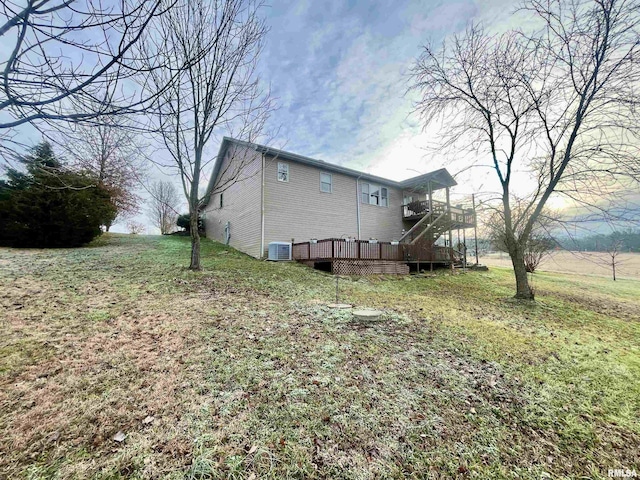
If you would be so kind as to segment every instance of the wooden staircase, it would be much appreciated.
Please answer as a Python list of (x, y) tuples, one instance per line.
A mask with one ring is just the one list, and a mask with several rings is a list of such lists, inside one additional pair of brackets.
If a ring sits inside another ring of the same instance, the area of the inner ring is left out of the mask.
[(448, 229), (449, 222), (448, 220), (446, 211), (443, 211), (438, 214), (435, 212), (425, 214), (423, 218), (418, 221), (415, 225), (400, 238), (400, 242), (414, 245), (428, 233), (431, 233), (430, 237), (434, 243), (443, 233), (445, 233)]
[[(405, 233), (400, 237), (400, 243), (425, 252), (419, 256), (430, 255), (434, 263), (445, 263), (462, 267), (462, 257), (465, 255), (451, 248), (453, 238), (452, 231), (461, 228), (468, 228), (475, 224), (475, 216), (471, 211), (462, 209), (458, 207), (449, 207), (448, 203), (420, 201), (405, 205), (405, 221), (417, 220), (415, 224)], [(449, 247), (436, 247), (435, 242), (443, 235), (449, 236)], [(438, 254), (434, 253), (437, 248), (439, 250)], [(430, 250), (431, 254), (425, 253)]]

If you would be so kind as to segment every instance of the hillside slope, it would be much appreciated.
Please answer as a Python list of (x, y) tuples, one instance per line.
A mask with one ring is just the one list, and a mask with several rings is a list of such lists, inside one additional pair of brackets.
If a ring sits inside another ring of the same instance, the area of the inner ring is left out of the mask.
[[(512, 302), (512, 273), (501, 269), (450, 276), (446, 271), (432, 277), (341, 279), (339, 300), (385, 310), (381, 321), (370, 324), (355, 323), (348, 311), (333, 311), (325, 305), (335, 300), (335, 278), (296, 264), (260, 262), (211, 241), (203, 241), (204, 272), (188, 272), (189, 243), (187, 238), (107, 235), (88, 248), (44, 251), (0, 249), (0, 294), (2, 330), (0, 341), (0, 478), (538, 478), (606, 478), (609, 468), (636, 468), (640, 474), (640, 282), (538, 273), (533, 279), (538, 301), (533, 305)], [(121, 431), (124, 441), (112, 439)]]

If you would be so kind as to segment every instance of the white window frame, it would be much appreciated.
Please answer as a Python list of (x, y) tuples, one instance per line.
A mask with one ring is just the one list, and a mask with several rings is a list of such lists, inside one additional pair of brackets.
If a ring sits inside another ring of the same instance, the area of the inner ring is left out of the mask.
[(369, 204), (376, 206), (380, 206), (380, 191), (381, 189), (380, 185), (374, 184), (369, 184)]
[[(323, 193), (332, 193), (332, 174), (330, 173), (324, 172), (320, 172), (320, 192)], [(323, 181), (323, 175), (328, 176), (329, 182)], [(329, 188), (330, 189), (326, 190), (323, 189), (323, 185), (327, 185), (327, 183)]]
[[(278, 181), (288, 183), (289, 181), (289, 163), (279, 162), (277, 164), (277, 179)], [(281, 173), (284, 173), (285, 177), (286, 178), (281, 178)]]
[[(375, 184), (367, 182), (361, 182), (361, 197), (360, 199), (361, 203), (377, 206), (385, 207), (389, 207), (389, 192), (388, 187), (385, 187), (379, 184)], [(377, 192), (377, 195), (374, 195), (373, 192)]]
[(369, 204), (369, 195), (370, 187), (369, 183), (361, 182), (361, 203), (365, 204)]

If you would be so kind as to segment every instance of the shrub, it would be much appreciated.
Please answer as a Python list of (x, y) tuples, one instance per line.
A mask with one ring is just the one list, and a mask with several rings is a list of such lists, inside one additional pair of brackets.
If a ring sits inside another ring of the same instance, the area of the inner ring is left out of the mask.
[(556, 244), (551, 238), (539, 235), (532, 235), (525, 245), (524, 258), (525, 268), (528, 273), (534, 273), (544, 257), (550, 253), (555, 248)]
[(73, 247), (87, 243), (100, 234), (105, 220), (114, 214), (109, 192), (98, 186), (96, 181), (91, 176), (66, 169), (55, 156), (50, 145), (45, 142), (35, 147), (30, 155), (21, 159), (25, 172), (10, 168), (7, 172), (7, 181), (0, 181), (0, 245), (16, 247)]
[(127, 227), (129, 234), (135, 235), (139, 234), (143, 234), (146, 230), (144, 224), (131, 220), (127, 222)]
[[(186, 213), (178, 216), (176, 223), (178, 227), (184, 229), (185, 232), (190, 232), (190, 214)], [(198, 228), (201, 233), (204, 229), (203, 222), (201, 215), (198, 215)]]

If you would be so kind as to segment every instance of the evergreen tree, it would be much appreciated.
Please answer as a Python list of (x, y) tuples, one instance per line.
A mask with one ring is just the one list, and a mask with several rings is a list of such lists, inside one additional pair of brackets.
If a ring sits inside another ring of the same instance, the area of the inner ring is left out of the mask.
[(57, 159), (50, 144), (44, 142), (33, 148), (31, 154), (20, 160), (25, 170), (8, 169), (6, 181), (0, 181), (0, 245), (19, 247), (72, 247), (81, 245), (90, 241), (101, 233), (100, 226), (114, 214), (109, 192), (99, 186), (95, 179), (88, 175), (69, 170)]

